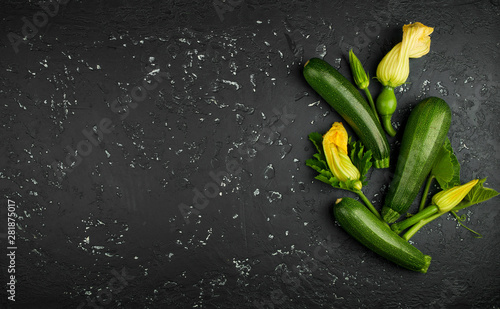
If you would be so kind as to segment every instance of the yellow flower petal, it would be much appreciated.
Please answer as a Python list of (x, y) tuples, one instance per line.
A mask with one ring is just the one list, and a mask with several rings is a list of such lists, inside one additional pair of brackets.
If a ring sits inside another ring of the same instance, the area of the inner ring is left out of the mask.
[(348, 135), (346, 130), (341, 122), (335, 122), (330, 129), (323, 137), (323, 144), (324, 146), (325, 142), (329, 143), (330, 145), (334, 145), (342, 150), (346, 153), (348, 152), (347, 147), (348, 139)]
[[(354, 165), (348, 155), (347, 145), (348, 141), (348, 134), (341, 122), (335, 122), (328, 132), (323, 137), (323, 148), (329, 169), (336, 178), (340, 181), (355, 180), (359, 180), (360, 176), (360, 172)], [(356, 184), (356, 189), (360, 190), (362, 185), (361, 182)]]
[(431, 41), (429, 35), (433, 32), (433, 28), (425, 26), (421, 23), (417, 22), (412, 24), (403, 25), (403, 41), (395, 45), (388, 54), (387, 53), (377, 67), (377, 78), (384, 86), (388, 86), (393, 88), (405, 83), (409, 75), (409, 58), (417, 58), (421, 57), (429, 52)]
[(446, 212), (451, 210), (460, 203), (473, 187), (478, 183), (479, 179), (475, 179), (465, 184), (458, 186), (453, 187), (442, 191), (434, 195), (432, 199), (432, 203), (438, 207), (440, 213)]
[(403, 28), (403, 38), (402, 43), (405, 48), (408, 48), (408, 56), (411, 58), (418, 58), (428, 53), (430, 49), (430, 45), (431, 41), (429, 35), (435, 30), (431, 27), (428, 27), (417, 21), (416, 23), (404, 25)]
[(430, 44), (431, 40), (430, 37), (426, 37), (424, 38), (418, 42), (411, 51), (409, 55), (410, 58), (419, 58), (427, 54), (430, 50)]
[(377, 68), (377, 78), (384, 86), (388, 86), (394, 88), (403, 84), (407, 79), (409, 75), (409, 53), (405, 53), (402, 48), (402, 43), (398, 43), (389, 53), (385, 55), (381, 62), (379, 64)]

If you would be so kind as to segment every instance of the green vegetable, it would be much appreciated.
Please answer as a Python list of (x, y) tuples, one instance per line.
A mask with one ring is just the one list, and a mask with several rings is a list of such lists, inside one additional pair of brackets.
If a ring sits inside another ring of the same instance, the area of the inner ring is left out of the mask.
[(446, 138), (451, 122), (451, 112), (448, 105), (444, 100), (434, 97), (430, 97), (420, 102), (411, 112), (404, 131), (401, 144), (400, 151), (396, 165), (394, 177), (390, 184), (389, 188), (382, 211), (382, 217), (387, 223), (391, 223), (397, 220), (402, 214), (406, 213), (418, 194), (426, 178), (429, 174)]
[(381, 117), (381, 121), (384, 128), (388, 134), (392, 137), (396, 135), (396, 132), (392, 125), (391, 118), (397, 107), (397, 100), (394, 93), (393, 88), (388, 86), (384, 86), (380, 94), (377, 98), (376, 103), (376, 107), (378, 112)]
[(309, 84), (327, 103), (333, 107), (336, 112), (344, 118), (367, 148), (372, 151), (375, 168), (385, 168), (389, 167), (390, 148), (384, 132), (376, 116), (372, 111), (366, 101), (352, 83), (329, 64), (323, 60), (316, 58), (311, 58), (304, 66), (303, 74), (306, 80)]
[(362, 204), (351, 198), (343, 198), (337, 200), (334, 206), (334, 216), (344, 230), (358, 241), (371, 250), (385, 258), (405, 268), (422, 273), (426, 273), (431, 261), (431, 257), (424, 254), (416, 248), (404, 240), (390, 229), (387, 224), (381, 221)]
[[(398, 233), (410, 226), (412, 227), (402, 236), (403, 239), (408, 240), (425, 225), (436, 219), (447, 212), (439, 212), (439, 206), (437, 210), (435, 206), (431, 205), (418, 212), (418, 213), (411, 217), (398, 223), (392, 225), (391, 228)], [(484, 187), (485, 178), (478, 181), (474, 186), (467, 194), (459, 204), (449, 211), (455, 216), (460, 224), (470, 231), (480, 236), (480, 234), (464, 226), (462, 222), (463, 218), (457, 215), (458, 211), (471, 206), (488, 200), (498, 195), (499, 193), (493, 189)]]

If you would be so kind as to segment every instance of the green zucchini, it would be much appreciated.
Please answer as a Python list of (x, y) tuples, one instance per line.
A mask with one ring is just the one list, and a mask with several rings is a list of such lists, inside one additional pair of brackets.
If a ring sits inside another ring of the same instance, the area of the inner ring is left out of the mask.
[(337, 200), (334, 206), (334, 216), (343, 229), (362, 244), (371, 250), (385, 258), (409, 270), (426, 273), (431, 261), (431, 257), (424, 254), (415, 247), (406, 241), (390, 229), (388, 225), (379, 219), (361, 203), (351, 198), (343, 198)]
[(389, 167), (390, 149), (387, 138), (376, 116), (370, 108), (369, 105), (353, 84), (329, 64), (325, 61), (317, 58), (312, 58), (304, 64), (303, 74), (306, 80), (313, 89), (348, 123), (366, 147), (373, 152), (374, 166), (377, 168), (385, 168)]
[(451, 111), (448, 105), (444, 100), (435, 97), (431, 97), (421, 101), (411, 112), (406, 124), (403, 135), (394, 175), (389, 187), (382, 210), (382, 216), (385, 222), (390, 223), (394, 222), (402, 215), (406, 213), (418, 194), (425, 180), (429, 174), (449, 131), (451, 120)]

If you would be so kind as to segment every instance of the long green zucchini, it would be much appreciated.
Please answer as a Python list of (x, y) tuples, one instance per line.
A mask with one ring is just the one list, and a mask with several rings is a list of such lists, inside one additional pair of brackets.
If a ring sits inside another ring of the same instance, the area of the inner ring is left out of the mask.
[(374, 160), (374, 166), (377, 168), (386, 168), (389, 166), (390, 148), (385, 134), (379, 122), (366, 101), (353, 84), (329, 64), (325, 61), (317, 58), (312, 58), (304, 64), (303, 74), (306, 80), (313, 89), (348, 123), (365, 146), (372, 151)]
[(390, 223), (394, 222), (402, 215), (406, 213), (415, 199), (431, 169), (438, 154), (444, 142), (450, 127), (451, 119), (451, 111), (448, 105), (444, 100), (435, 97), (431, 97), (421, 101), (411, 112), (404, 130), (399, 154), (396, 165), (394, 176), (389, 186), (382, 211), (382, 216), (385, 222)]
[(337, 200), (334, 206), (334, 216), (343, 229), (349, 234), (365, 246), (376, 253), (389, 260), (407, 269), (423, 273), (426, 273), (431, 261), (431, 257), (423, 253), (403, 239), (389, 228), (389, 226), (379, 219), (361, 203), (351, 198), (343, 198)]

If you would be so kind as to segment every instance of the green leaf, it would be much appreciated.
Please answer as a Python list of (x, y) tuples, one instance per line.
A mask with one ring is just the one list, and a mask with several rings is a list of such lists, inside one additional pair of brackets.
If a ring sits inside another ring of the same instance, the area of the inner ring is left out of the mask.
[(453, 151), (452, 146), (450, 141), (447, 137), (442, 147), (440, 152), (432, 168), (431, 172), (431, 176), (434, 176), (442, 189), (444, 190), (450, 188), (454, 186), (460, 185), (460, 165)]
[(372, 166), (372, 154), (371, 150), (365, 151), (363, 143), (361, 141), (357, 141), (353, 142), (349, 136), (348, 145), (348, 149), (352, 163), (357, 167), (361, 175), (360, 179), (365, 186), (366, 182), (366, 175)]
[(328, 177), (323, 174), (320, 174), (316, 176), (315, 179), (319, 180), (325, 183), (337, 188), (337, 187), (340, 188), (339, 181), (334, 177)]
[(308, 135), (309, 139), (314, 145), (318, 153), (322, 155), (324, 154), (323, 149), (322, 143), (323, 139), (323, 135), (317, 132), (313, 132)]
[(479, 180), (477, 184), (472, 188), (464, 199), (455, 207), (454, 207), (452, 211), (457, 211), (488, 200), (498, 195), (499, 193), (493, 189), (484, 187), (484, 183), (486, 180), (486, 178)]
[(306, 160), (306, 165), (312, 168), (318, 172), (319, 173), (321, 173), (322, 170), (325, 170), (325, 168), (324, 164), (320, 161), (316, 159), (312, 159), (312, 158)]
[(324, 166), (325, 169), (329, 168), (328, 167), (326, 159), (324, 156), (318, 153), (317, 153), (313, 155), (313, 158), (317, 159), (315, 160), (317, 161)]

